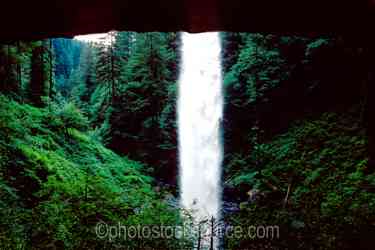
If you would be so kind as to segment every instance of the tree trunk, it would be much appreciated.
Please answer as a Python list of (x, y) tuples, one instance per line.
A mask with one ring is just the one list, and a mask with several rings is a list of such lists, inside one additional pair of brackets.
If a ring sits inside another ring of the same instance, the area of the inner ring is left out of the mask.
[(110, 46), (111, 52), (110, 56), (111, 62), (111, 84), (112, 88), (111, 92), (112, 96), (112, 105), (115, 104), (117, 94), (116, 91), (115, 80), (114, 63), (115, 63), (114, 52), (114, 34), (110, 34), (111, 38), (111, 42)]
[[(17, 75), (18, 89), (20, 93), (21, 101), (22, 103), (23, 101), (23, 95), (21, 89), (22, 91), (22, 67), (21, 62), (22, 61), (18, 60), (17, 65)], [(20, 43), (18, 40), (17, 43), (17, 51), (19, 55), (20, 57), (21, 55)]]
[(50, 100), (52, 99), (53, 87), (54, 86), (53, 79), (53, 52), (52, 43), (52, 39), (49, 39), (49, 62), (50, 66), (49, 79), (49, 96)]
[(375, 170), (375, 110), (375, 79), (374, 75), (375, 69), (375, 48), (374, 39), (371, 39), (371, 41), (366, 41), (368, 42), (367, 46), (367, 51), (365, 51), (365, 59), (368, 66), (367, 69), (367, 94), (364, 115), (365, 115), (364, 119), (368, 140), (368, 156), (369, 158), (368, 167), (366, 170), (367, 173), (373, 173)]

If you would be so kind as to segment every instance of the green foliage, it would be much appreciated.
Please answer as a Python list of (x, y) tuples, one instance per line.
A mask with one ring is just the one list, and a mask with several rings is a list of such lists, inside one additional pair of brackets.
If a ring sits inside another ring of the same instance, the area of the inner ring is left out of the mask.
[[(191, 249), (189, 242), (173, 239), (111, 239), (96, 237), (95, 224), (102, 221), (110, 225), (181, 225), (180, 214), (163, 200), (166, 191), (153, 192), (153, 178), (172, 181), (177, 163), (176, 140), (176, 107), (179, 36), (175, 33), (158, 33), (110, 32), (110, 41), (100, 44), (88, 44), (69, 39), (57, 39), (0, 45), (0, 91), (8, 97), (0, 96), (0, 215), (3, 219), (0, 223), (0, 249), (105, 249), (124, 248)], [(349, 232), (361, 239), (361, 235), (374, 220), (375, 202), (375, 174), (369, 174), (366, 151), (366, 136), (361, 123), (362, 115), (355, 116), (347, 107), (353, 107), (359, 114), (354, 85), (363, 80), (364, 71), (361, 64), (363, 48), (349, 47), (343, 37), (304, 37), (259, 33), (250, 34), (223, 32), (222, 37), (223, 52), (222, 57), (226, 101), (224, 127), (225, 159), (224, 184), (237, 194), (241, 210), (228, 219), (229, 225), (280, 225), (282, 238), (272, 242), (256, 241), (252, 239), (226, 240), (227, 249), (247, 249), (250, 245), (257, 249), (314, 249), (318, 246), (323, 249), (344, 249)], [(118, 155), (103, 145), (142, 163)], [(360, 99), (362, 109), (366, 102)], [(34, 105), (21, 104), (13, 100)]]
[(57, 117), (61, 119), (62, 122), (66, 128), (73, 128), (81, 130), (86, 130), (88, 127), (88, 121), (87, 119), (76, 106), (72, 103), (68, 103), (63, 106), (61, 110), (58, 110), (57, 115)]
[(103, 146), (86, 132), (88, 125), (87, 120), (73, 103), (41, 109), (19, 104), (0, 95), (0, 197), (0, 214), (3, 219), (0, 224), (0, 245), (2, 249), (9, 247), (13, 248), (44, 249), (51, 247), (69, 249), (110, 249), (117, 245), (126, 246), (140, 246), (149, 247), (157, 245), (164, 249), (177, 249), (178, 245), (174, 239), (160, 239), (152, 241), (131, 240), (122, 238), (112, 241), (108, 238), (101, 238), (95, 235), (95, 225), (102, 221), (110, 225), (138, 225), (142, 226), (153, 225), (168, 225), (173, 226), (179, 223), (179, 213), (162, 202), (160, 194), (154, 192), (152, 186), (152, 178), (143, 174), (144, 166), (140, 163), (121, 157)]
[[(242, 34), (243, 45), (239, 51), (237, 59), (225, 76), (224, 83), (226, 87), (233, 97), (228, 100), (233, 105), (237, 106), (246, 105), (256, 102), (258, 98), (262, 98), (267, 91), (280, 85), (284, 80), (288, 78), (292, 65), (286, 64), (286, 59), (277, 45), (277, 43), (282, 43), (276, 40), (278, 39), (282, 41), (284, 37), (277, 37), (269, 35), (251, 34)], [(247, 97), (242, 98), (243, 94)], [(238, 101), (242, 99), (241, 103)]]
[(282, 238), (275, 241), (259, 241), (251, 239), (236, 240), (228, 239), (226, 247), (230, 249), (248, 248), (251, 244), (256, 249), (315, 249), (317, 245), (322, 249), (350, 249), (358, 246), (349, 239), (355, 238), (366, 240), (371, 238), (369, 230), (374, 219), (373, 171), (367, 167), (368, 155), (363, 120), (363, 105), (367, 100), (360, 88), (364, 73), (363, 65), (367, 65), (362, 54), (363, 49), (345, 36), (287, 36), (278, 34), (254, 33), (225, 33), (221, 35), (223, 39), (223, 55), (225, 98), (224, 140), (226, 153), (224, 161), (224, 180), (229, 193), (235, 193), (234, 197), (225, 197), (229, 200), (241, 202), (241, 212), (227, 219), (229, 224), (246, 226), (251, 225), (280, 225)]
[(149, 33), (142, 33), (132, 34), (134, 41), (131, 45), (127, 59), (120, 76), (120, 82), (118, 94), (118, 100), (113, 106), (113, 111), (110, 116), (109, 123), (111, 124), (110, 135), (112, 139), (109, 145), (116, 150), (122, 152), (133, 155), (139, 160), (155, 166), (155, 171), (162, 170), (164, 162), (161, 162), (161, 154), (166, 153), (170, 150), (176, 150), (175, 143), (175, 130), (174, 119), (176, 95), (176, 84), (175, 86), (176, 73), (173, 67), (176, 61), (176, 53), (171, 46), (172, 42), (177, 38), (170, 33), (162, 33), (153, 32)]
[(314, 52), (323, 47), (329, 45), (329, 40), (324, 38), (319, 38), (314, 41), (310, 42), (307, 46), (305, 54), (307, 56), (311, 56)]
[(46, 40), (42, 41), (38, 41), (32, 51), (31, 62), (31, 67), (29, 89), (29, 98), (32, 104), (36, 106), (41, 107), (45, 106), (48, 102), (48, 100), (52, 97), (53, 91), (53, 75), (52, 71), (53, 63), (52, 49), (51, 45), (52, 44), (48, 45), (49, 41)]
[[(266, 198), (265, 203), (253, 203), (242, 209), (240, 214), (228, 220), (243, 225), (278, 225), (284, 230), (284, 237), (309, 237), (306, 230), (312, 230), (315, 234), (313, 239), (304, 238), (304, 247), (314, 244), (318, 244), (326, 249), (337, 248), (345, 240), (344, 229), (350, 223), (355, 234), (370, 220), (374, 220), (373, 213), (375, 209), (375, 195), (367, 190), (375, 187), (367, 181), (374, 175), (365, 175), (367, 164), (365, 133), (358, 122), (356, 117), (349, 114), (325, 113), (317, 119), (310, 119), (295, 123), (287, 132), (274, 138), (268, 142), (261, 144), (254, 148), (249, 157), (233, 158), (229, 172), (233, 176), (229, 183), (240, 190), (246, 191), (258, 189)], [(286, 205), (285, 198), (289, 187), (291, 188)], [(282, 246), (284, 238), (280, 241), (272, 244)], [(231, 243), (238, 247), (243, 243)], [(293, 227), (298, 224), (303, 226)]]

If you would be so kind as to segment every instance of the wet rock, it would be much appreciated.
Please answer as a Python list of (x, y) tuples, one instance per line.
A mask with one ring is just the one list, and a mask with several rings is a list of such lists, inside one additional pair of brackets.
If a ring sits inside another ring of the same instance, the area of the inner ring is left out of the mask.
[(249, 197), (249, 201), (254, 202), (260, 201), (261, 200), (265, 198), (266, 198), (266, 194), (258, 189), (252, 189), (248, 191), (247, 194)]
[(222, 204), (222, 209), (223, 213), (227, 215), (230, 214), (234, 213), (239, 211), (240, 209), (238, 204), (234, 202), (228, 202), (224, 201)]
[(167, 194), (164, 199), (165, 202), (171, 207), (177, 209), (179, 208), (179, 201), (176, 197), (171, 194)]

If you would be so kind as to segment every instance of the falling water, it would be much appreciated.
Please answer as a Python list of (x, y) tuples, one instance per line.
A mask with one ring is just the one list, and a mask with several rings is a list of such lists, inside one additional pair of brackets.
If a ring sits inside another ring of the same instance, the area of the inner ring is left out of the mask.
[(217, 221), (220, 215), (220, 193), (221, 195), (220, 183), (222, 156), (222, 147), (220, 137), (220, 131), (223, 109), (223, 104), (220, 57), (220, 41), (218, 32), (193, 34), (185, 33), (182, 34), (182, 65), (179, 83), (178, 118), (180, 169), (180, 177), (181, 203), (182, 207), (192, 212), (193, 218), (198, 222), (207, 219), (213, 218)]

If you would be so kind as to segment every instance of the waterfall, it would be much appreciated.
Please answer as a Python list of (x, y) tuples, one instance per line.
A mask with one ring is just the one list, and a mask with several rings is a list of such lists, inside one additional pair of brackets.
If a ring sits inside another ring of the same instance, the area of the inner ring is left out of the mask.
[[(222, 81), (220, 59), (221, 48), (219, 36), (216, 32), (194, 34), (182, 33), (182, 65), (179, 82), (178, 118), (179, 159), (181, 206), (185, 209), (191, 211), (193, 218), (197, 222), (213, 218), (217, 221), (220, 216), (220, 202), (221, 190), (220, 186), (222, 155), (221, 135), (220, 130), (223, 111)], [(216, 239), (214, 245), (218, 245)]]

